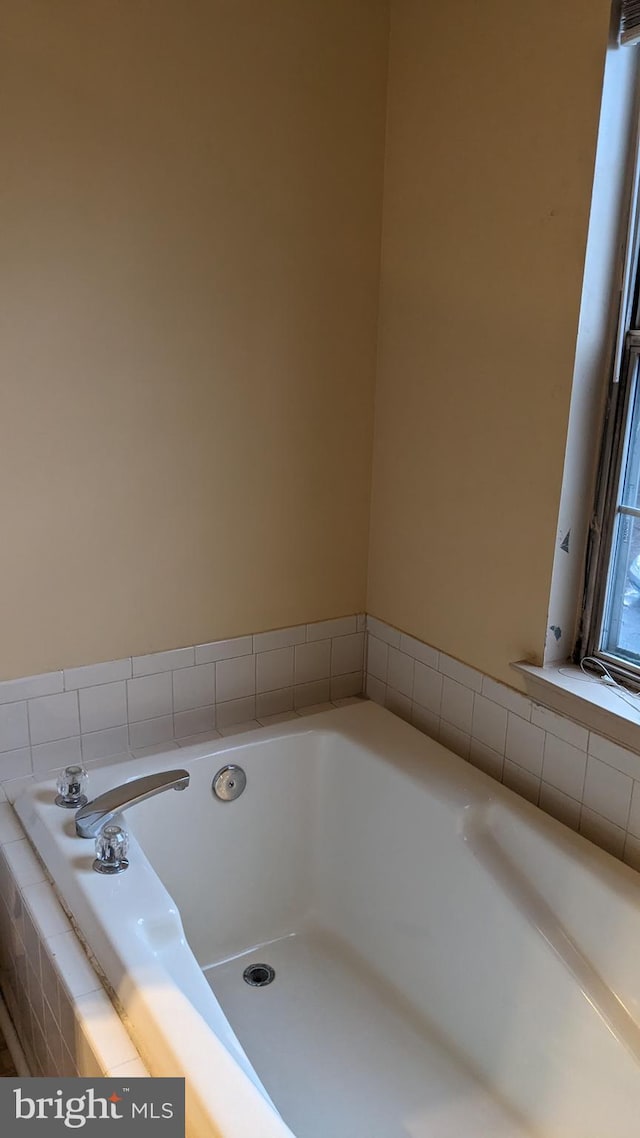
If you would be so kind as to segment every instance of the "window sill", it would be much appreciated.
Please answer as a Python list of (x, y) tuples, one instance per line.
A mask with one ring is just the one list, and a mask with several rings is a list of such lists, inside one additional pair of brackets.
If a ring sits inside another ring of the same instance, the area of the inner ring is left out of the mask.
[(528, 695), (534, 700), (584, 725), (590, 730), (607, 737), (624, 747), (640, 753), (640, 698), (637, 708), (629, 705), (625, 699), (636, 700), (624, 690), (624, 700), (616, 689), (594, 677), (586, 676), (577, 665), (566, 663), (547, 665), (541, 668), (522, 661), (511, 665), (524, 679)]

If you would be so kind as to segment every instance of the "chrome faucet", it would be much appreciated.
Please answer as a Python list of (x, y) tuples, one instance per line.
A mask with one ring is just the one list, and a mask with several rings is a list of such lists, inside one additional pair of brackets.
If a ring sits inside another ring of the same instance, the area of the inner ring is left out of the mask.
[(169, 789), (181, 791), (188, 787), (190, 779), (189, 773), (183, 769), (176, 769), (141, 777), (115, 787), (82, 806), (75, 814), (76, 833), (83, 838), (96, 838), (102, 827), (111, 821), (116, 814), (125, 809)]

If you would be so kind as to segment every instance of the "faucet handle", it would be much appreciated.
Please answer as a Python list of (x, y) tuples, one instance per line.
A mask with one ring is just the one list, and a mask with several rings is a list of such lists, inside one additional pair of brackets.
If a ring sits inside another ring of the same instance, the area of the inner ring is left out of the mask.
[(58, 794), (55, 799), (56, 805), (64, 808), (76, 810), (86, 804), (88, 800), (85, 792), (88, 781), (88, 773), (81, 765), (67, 766), (58, 778), (56, 783)]
[(129, 862), (127, 857), (128, 849), (128, 836), (126, 831), (119, 826), (112, 824), (107, 824), (102, 828), (95, 841), (96, 858), (93, 863), (93, 869), (97, 872), (108, 875), (112, 875), (122, 872), (128, 868)]

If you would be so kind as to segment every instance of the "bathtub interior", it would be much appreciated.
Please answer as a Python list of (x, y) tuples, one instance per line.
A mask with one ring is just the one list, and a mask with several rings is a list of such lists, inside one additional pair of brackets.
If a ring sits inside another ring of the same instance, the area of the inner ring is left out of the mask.
[[(639, 983), (632, 953), (640, 937), (638, 890), (630, 873), (481, 774), (385, 712), (370, 706), (331, 714), (320, 728), (264, 739), (258, 737), (191, 762), (192, 784), (186, 795), (165, 795), (136, 809), (135, 835), (178, 906), (189, 943), (249, 1056), (286, 1120), (301, 1138), (318, 1138), (327, 1124), (327, 1099), (352, 1120), (344, 1133), (365, 1135), (398, 1091), (382, 1133), (417, 1136), (473, 1129), (474, 1134), (530, 1133), (577, 1138), (614, 1132), (620, 1138), (636, 1134), (640, 1095), (639, 1066), (606, 1027), (558, 956), (463, 840), (469, 809), (481, 809), (499, 842), (557, 913), (631, 1012), (638, 1014)], [(222, 762), (240, 762), (247, 774), (247, 789), (234, 803), (221, 803), (211, 795), (211, 779)], [(246, 963), (264, 960), (277, 966), (274, 984), (256, 991), (241, 981)], [(384, 1082), (387, 1093), (374, 1101), (372, 1118), (363, 1117), (362, 1098)], [(440, 1072), (430, 1093), (426, 1072)]]

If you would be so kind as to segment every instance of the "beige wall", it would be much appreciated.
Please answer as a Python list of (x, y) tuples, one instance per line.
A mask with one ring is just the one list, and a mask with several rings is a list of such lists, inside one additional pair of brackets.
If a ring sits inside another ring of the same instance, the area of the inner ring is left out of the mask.
[(0, 13), (3, 53), (0, 81), (2, 178), (0, 244), (0, 515), (2, 519), (0, 679), (359, 611), (365, 599), (388, 23), (385, 0), (127, 0), (5, 0)]
[(509, 0), (464, 0), (454, 7), (419, 0), (392, 0), (384, 227), (368, 605), (369, 611), (480, 669), (514, 684), (508, 661), (525, 657), (540, 662), (543, 649), (558, 513), (609, 12), (609, 0), (542, 0), (519, 11)]

